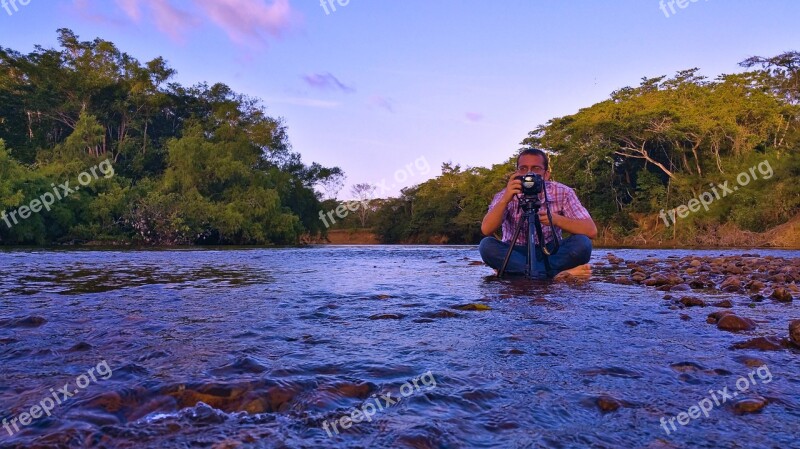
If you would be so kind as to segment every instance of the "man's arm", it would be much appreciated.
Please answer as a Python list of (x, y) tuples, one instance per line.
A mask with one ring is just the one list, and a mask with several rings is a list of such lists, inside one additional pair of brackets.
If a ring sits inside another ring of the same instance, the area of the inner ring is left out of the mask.
[[(553, 214), (553, 224), (558, 227), (572, 234), (576, 234), (585, 235), (591, 239), (595, 239), (597, 236), (597, 228), (592, 218), (580, 219), (569, 218), (558, 214)], [(547, 217), (545, 210), (540, 210), (540, 219), (543, 226), (549, 226), (550, 223)]]
[(515, 179), (516, 173), (511, 175), (506, 188), (501, 198), (489, 211), (485, 216), (481, 225), (481, 232), (486, 236), (491, 236), (502, 224), (505, 213), (508, 205), (518, 193), (521, 193), (522, 185), (520, 180)]
[(504, 196), (485, 216), (481, 225), (481, 232), (486, 236), (491, 236), (501, 226), (509, 201), (506, 201)]
[[(562, 201), (561, 206), (565, 215), (553, 213), (552, 216), (554, 225), (572, 234), (584, 235), (592, 239), (597, 238), (597, 229), (595, 224), (588, 212), (580, 202), (573, 189), (567, 189), (566, 194)], [(547, 216), (546, 209), (542, 208), (539, 212), (540, 222), (545, 226), (549, 226), (550, 222)]]

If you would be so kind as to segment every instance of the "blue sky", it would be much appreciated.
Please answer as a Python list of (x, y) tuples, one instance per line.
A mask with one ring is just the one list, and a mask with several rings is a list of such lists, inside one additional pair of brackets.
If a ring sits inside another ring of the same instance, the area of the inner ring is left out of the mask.
[[(486, 166), (503, 161), (514, 153), (528, 132), (551, 118), (569, 114), (607, 98), (615, 89), (638, 84), (641, 78), (672, 74), (679, 70), (697, 67), (708, 77), (741, 71), (737, 63), (752, 55), (772, 56), (784, 51), (800, 49), (800, 3), (795, 0), (754, 1), (742, 0), (685, 0), (683, 9), (667, 0), (662, 11), (658, 0), (574, 1), (507, 0), (501, 1), (451, 0), (352, 0), (327, 11), (315, 0), (31, 0), (25, 7), (17, 1), (17, 11), (0, 9), (0, 45), (28, 53), (35, 44), (56, 47), (56, 28), (69, 27), (84, 40), (102, 37), (143, 62), (162, 55), (178, 73), (176, 80), (184, 84), (223, 82), (240, 92), (263, 99), (271, 115), (284, 117), (294, 149), (307, 161), (342, 167), (349, 178), (339, 197), (348, 199), (350, 185), (362, 182), (385, 183), (388, 195), (439, 174), (441, 163), (451, 161), (466, 166)], [(428, 172), (418, 168), (421, 157), (431, 166)]]

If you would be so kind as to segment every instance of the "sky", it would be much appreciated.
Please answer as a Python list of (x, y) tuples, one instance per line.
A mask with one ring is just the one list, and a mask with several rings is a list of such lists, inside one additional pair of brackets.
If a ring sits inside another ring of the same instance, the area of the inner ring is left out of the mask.
[(379, 196), (396, 196), (404, 188), (437, 176), (443, 162), (459, 164), (464, 168), (502, 163), (515, 153), (529, 132), (552, 118), (568, 115), (608, 98), (618, 88), (638, 85), (643, 77), (656, 77), (695, 67), (708, 78), (744, 70), (737, 63), (751, 56), (773, 56), (788, 50), (800, 50), (800, 2), (793, 0), (618, 0), (614, 1), (476, 0), (275, 0), (14, 0), (0, 0), (0, 45), (27, 54), (37, 45), (57, 49), (56, 29), (71, 28), (83, 41), (101, 37), (143, 62), (162, 56), (177, 73), (174, 80), (186, 85), (222, 82), (238, 92), (261, 99), (269, 114), (284, 119), (294, 151), (301, 153), (305, 162), (341, 167), (348, 177), (339, 199), (351, 199), (350, 188), (357, 183), (380, 185)]

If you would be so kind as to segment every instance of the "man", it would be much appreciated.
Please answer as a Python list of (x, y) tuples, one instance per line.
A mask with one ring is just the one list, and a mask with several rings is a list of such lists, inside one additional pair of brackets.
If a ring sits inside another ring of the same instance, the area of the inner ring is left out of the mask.
[[(511, 177), (505, 189), (496, 194), (482, 223), (481, 230), (486, 237), (480, 242), (479, 251), (484, 262), (497, 270), (501, 268), (515, 231), (519, 223), (523, 218), (523, 212), (519, 206), (519, 197), (522, 191), (521, 181), (515, 178), (530, 172), (541, 175), (544, 179), (554, 225), (559, 238), (562, 230), (569, 232), (571, 236), (561, 242), (559, 250), (548, 258), (551, 268), (547, 270), (542, 259), (535, 261), (531, 277), (539, 279), (551, 279), (564, 270), (574, 274), (589, 274), (590, 270), (588, 264), (592, 249), (591, 239), (595, 238), (597, 234), (596, 225), (571, 188), (550, 179), (549, 159), (544, 151), (537, 149), (526, 149), (520, 153), (517, 159), (517, 170)], [(527, 226), (524, 226), (514, 246), (506, 271), (510, 274), (525, 274), (527, 257)], [(544, 203), (544, 195), (540, 194), (542, 205), (538, 214), (541, 222), (545, 244), (551, 253), (555, 246), (555, 238), (552, 232)], [(502, 242), (490, 236), (502, 225)], [(537, 248), (537, 254), (541, 257), (541, 249)]]

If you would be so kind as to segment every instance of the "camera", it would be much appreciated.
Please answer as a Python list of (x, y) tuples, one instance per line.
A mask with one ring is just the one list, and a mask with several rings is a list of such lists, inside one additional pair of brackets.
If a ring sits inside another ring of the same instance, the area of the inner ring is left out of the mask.
[(524, 196), (529, 197), (537, 197), (544, 189), (544, 180), (542, 176), (534, 173), (527, 173), (529, 174), (515, 177), (522, 182), (522, 192)]

